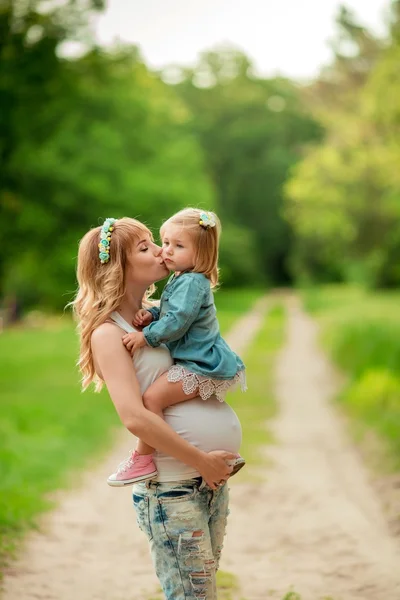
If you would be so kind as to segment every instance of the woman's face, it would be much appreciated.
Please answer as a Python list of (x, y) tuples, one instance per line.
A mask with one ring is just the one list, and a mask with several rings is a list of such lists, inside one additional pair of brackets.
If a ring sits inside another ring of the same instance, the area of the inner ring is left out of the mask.
[(143, 233), (138, 240), (135, 241), (131, 250), (128, 256), (127, 274), (131, 283), (142, 286), (147, 287), (156, 282), (166, 277), (170, 273), (161, 256), (162, 249), (153, 242), (149, 234)]

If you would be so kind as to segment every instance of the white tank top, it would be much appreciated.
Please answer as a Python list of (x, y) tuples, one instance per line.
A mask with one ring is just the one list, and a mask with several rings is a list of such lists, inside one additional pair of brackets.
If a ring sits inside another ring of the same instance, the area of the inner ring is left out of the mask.
[[(242, 435), (241, 426), (237, 415), (228, 404), (219, 402), (214, 396), (205, 401), (198, 398), (183, 402), (167, 408), (164, 412), (164, 418), (168, 425), (177, 432), (180, 436), (199, 449), (207, 452), (213, 450), (226, 450), (232, 452), (238, 452), (240, 447)], [(142, 395), (152, 382), (171, 367), (173, 362), (167, 347), (162, 345), (157, 348), (144, 347), (134, 353), (133, 362)], [(164, 482), (184, 480), (199, 476), (198, 472), (191, 467), (157, 450), (154, 459), (159, 474), (158, 481)], [(123, 319), (117, 312), (112, 312), (111, 319), (123, 330), (128, 333), (138, 331)]]

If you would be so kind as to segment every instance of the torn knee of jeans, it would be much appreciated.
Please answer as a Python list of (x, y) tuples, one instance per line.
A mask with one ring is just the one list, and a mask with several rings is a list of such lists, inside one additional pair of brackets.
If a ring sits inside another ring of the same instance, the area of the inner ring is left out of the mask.
[(178, 544), (178, 554), (186, 554), (189, 558), (201, 557), (205, 558), (205, 554), (204, 549), (202, 546), (204, 541), (204, 530), (196, 530), (192, 532), (184, 532), (179, 535)]
[(212, 572), (206, 568), (214, 565), (214, 560), (205, 561), (205, 566), (204, 571), (194, 572), (189, 574), (189, 577), (192, 587), (195, 598), (200, 600), (207, 598), (207, 592), (209, 588), (209, 584), (212, 576)]
[(204, 535), (204, 531), (202, 530), (197, 530), (192, 533), (192, 537), (200, 537)]

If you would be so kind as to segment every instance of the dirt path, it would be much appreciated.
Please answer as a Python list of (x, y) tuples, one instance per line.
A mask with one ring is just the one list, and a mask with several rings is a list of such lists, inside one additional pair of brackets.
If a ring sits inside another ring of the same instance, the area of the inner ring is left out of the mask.
[[(43, 520), (41, 532), (29, 536), (25, 549), (20, 558), (9, 570), (4, 582), (4, 600), (149, 600), (159, 590), (158, 581), (154, 574), (148, 551), (147, 541), (136, 525), (130, 496), (131, 489), (113, 489), (105, 484), (105, 475), (114, 470), (115, 466), (133, 445), (130, 434), (123, 432), (116, 446), (108, 458), (94, 470), (86, 473), (77, 489), (64, 494), (57, 509)], [(261, 299), (252, 312), (238, 322), (227, 338), (237, 352), (242, 353), (257, 331), (265, 313), (267, 304), (266, 299)]]
[(239, 576), (243, 597), (247, 600), (280, 600), (291, 586), (305, 600), (400, 600), (400, 553), (396, 541), (391, 538), (377, 498), (368, 481), (368, 475), (345, 435), (329, 401), (337, 390), (333, 370), (316, 346), (316, 327), (293, 300), (288, 303), (289, 315), (287, 344), (279, 359), (277, 371), (277, 393), (280, 404), (280, 414), (274, 425), (278, 444), (267, 451), (274, 464), (264, 484), (232, 486), (232, 511), (222, 568)]
[[(400, 600), (400, 555), (395, 541), (391, 538), (377, 499), (368, 481), (367, 475), (328, 402), (336, 391), (334, 372), (316, 347), (316, 328), (293, 300), (289, 306), (288, 342), (279, 359), (277, 374), (277, 394), (282, 409), (274, 425), (277, 444), (267, 450), (274, 466), (266, 472), (266, 481), (257, 484), (239, 483), (239, 478), (232, 487), (231, 515), (221, 568), (237, 575), (242, 588), (240, 597), (249, 600), (280, 600), (291, 586), (307, 600)], [(42, 533), (30, 537), (24, 554), (6, 578), (4, 600), (148, 600), (157, 593), (157, 580), (153, 574), (144, 537), (134, 525), (129, 490), (114, 490), (104, 485), (104, 474), (113, 468), (130, 444), (128, 435), (124, 435), (112, 454), (96, 471), (88, 473), (79, 489), (65, 495), (59, 507), (45, 521)], [(232, 331), (228, 341), (241, 353), (259, 326), (265, 307), (263, 303)]]

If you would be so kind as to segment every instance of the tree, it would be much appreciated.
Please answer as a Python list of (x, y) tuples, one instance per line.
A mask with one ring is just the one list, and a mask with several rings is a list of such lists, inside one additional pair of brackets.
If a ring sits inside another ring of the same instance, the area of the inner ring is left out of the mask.
[[(296, 255), (301, 259), (293, 260), (298, 276), (320, 278), (324, 270), (343, 279), (360, 282), (374, 286), (400, 284), (400, 272), (398, 260), (400, 256), (400, 228), (398, 224), (400, 215), (400, 181), (397, 167), (400, 158), (398, 97), (400, 86), (398, 67), (400, 56), (398, 39), (394, 34), (387, 43), (377, 42), (374, 47), (381, 48), (375, 58), (367, 63), (369, 71), (363, 74), (363, 83), (356, 77), (351, 102), (340, 103), (334, 114), (334, 121), (329, 122), (325, 114), (327, 134), (323, 144), (314, 147), (295, 169), (291, 180), (287, 185), (287, 216), (296, 233)], [(353, 24), (352, 32), (356, 37), (362, 34), (362, 39), (370, 40), (371, 36)], [(397, 32), (398, 11), (391, 26), (391, 31)], [(346, 66), (356, 66), (365, 62), (353, 59)], [(350, 86), (345, 95), (350, 98)], [(360, 52), (365, 46), (359, 45)]]
[[(59, 58), (57, 47), (71, 32), (78, 3), (72, 2), (64, 6), (70, 16), (65, 29), (58, 29), (60, 14), (55, 10), (44, 15), (50, 31), (28, 49), (24, 43), (31, 22), (42, 20), (42, 14), (36, 10), (24, 14), (24, 38), (17, 42), (12, 38), (0, 67), (0, 82), (6, 92), (8, 117), (2, 121), (2, 149), (5, 166), (0, 185), (3, 222), (12, 223), (12, 236), (9, 227), (2, 228), (3, 244), (1, 285), (4, 293), (17, 294), (25, 306), (37, 304), (59, 308), (66, 304), (75, 287), (74, 266), (78, 240), (88, 228), (107, 216), (137, 216), (157, 229), (161, 220), (188, 203), (204, 204), (213, 208), (214, 194), (204, 169), (202, 153), (193, 134), (185, 127), (190, 114), (174, 91), (148, 70), (136, 48), (120, 46), (107, 53), (94, 47), (77, 59)], [(13, 71), (7, 59), (15, 45), (19, 48), (18, 62), (13, 58)]]
[(291, 167), (300, 157), (303, 145), (320, 134), (320, 129), (302, 106), (298, 91), (290, 81), (280, 78), (265, 80), (254, 76), (251, 63), (245, 55), (233, 48), (226, 47), (203, 54), (195, 68), (182, 71), (182, 81), (176, 87), (194, 115), (192, 126), (203, 147), (209, 172), (218, 195), (218, 208), (224, 222), (231, 223), (237, 227), (242, 226), (253, 233), (256, 252), (260, 257), (261, 273), (266, 280), (277, 283), (288, 280), (288, 273), (285, 263), (291, 238), (290, 228), (281, 215), (282, 201), (282, 186)]
[[(57, 47), (68, 38), (84, 39), (87, 33), (87, 20), (91, 11), (101, 9), (104, 3), (100, 0), (87, 0), (64, 2), (32, 0), (28, 2), (20, 0), (2, 0), (0, 7), (0, 162), (2, 166), (0, 173), (0, 213), (2, 222), (9, 225), (0, 229), (0, 245), (4, 249), (0, 257), (0, 295), (4, 288), (4, 277), (7, 265), (18, 257), (21, 247), (26, 240), (19, 230), (16, 222), (21, 219), (26, 221), (25, 207), (26, 181), (24, 165), (17, 159), (22, 147), (29, 148), (32, 153), (45, 142), (57, 127), (60, 119), (67, 107), (66, 98), (70, 98), (73, 82), (68, 78), (63, 61), (57, 56)], [(40, 227), (46, 226), (38, 221), (34, 224)], [(10, 241), (10, 228), (13, 232)]]

